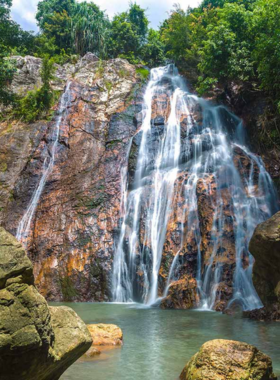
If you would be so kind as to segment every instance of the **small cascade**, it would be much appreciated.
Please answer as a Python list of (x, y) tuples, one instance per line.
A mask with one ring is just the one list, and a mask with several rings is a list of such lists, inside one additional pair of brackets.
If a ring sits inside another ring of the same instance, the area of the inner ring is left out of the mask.
[(67, 109), (71, 101), (71, 92), (70, 90), (71, 82), (69, 81), (66, 86), (65, 91), (62, 96), (60, 102), (59, 107), (55, 121), (54, 126), (50, 140), (53, 143), (49, 149), (49, 153), (44, 160), (43, 166), (42, 175), (39, 182), (37, 187), (33, 194), (30, 202), (28, 207), (19, 224), (17, 229), (16, 238), (24, 244), (29, 234), (31, 225), (33, 218), (35, 212), (43, 190), (49, 175), (52, 172), (55, 161), (55, 157), (57, 150), (58, 143), (60, 131), (61, 121), (66, 117), (67, 113)]
[[(130, 150), (137, 150), (137, 162), (132, 171), (129, 151), (122, 175), (122, 222), (114, 260), (112, 299), (117, 302), (140, 302), (150, 305), (167, 296), (170, 285), (186, 274), (183, 250), (187, 252), (190, 241), (196, 254), (189, 274), (195, 278), (197, 285), (197, 293), (201, 307), (205, 309), (214, 309), (221, 296), (221, 283), (228, 282), (232, 287), (232, 294), (227, 306), (236, 303), (246, 310), (261, 307), (261, 303), (252, 283), (252, 271), (253, 259), (248, 250), (249, 241), (257, 224), (268, 218), (275, 210), (277, 196), (271, 179), (260, 158), (251, 153), (245, 145), (245, 137), (241, 120), (231, 113), (224, 106), (216, 106), (188, 92), (184, 83), (174, 65), (153, 69), (144, 96), (142, 125), (131, 143)], [(167, 275), (163, 276), (166, 264), (163, 257), (169, 226), (175, 213), (180, 214), (181, 221), (178, 225), (179, 242), (168, 264)], [(203, 223), (198, 188), (205, 199), (210, 199), (207, 207), (212, 210), (209, 232), (203, 232)], [(232, 271), (230, 281), (227, 271)], [(183, 197), (183, 202), (175, 200)]]

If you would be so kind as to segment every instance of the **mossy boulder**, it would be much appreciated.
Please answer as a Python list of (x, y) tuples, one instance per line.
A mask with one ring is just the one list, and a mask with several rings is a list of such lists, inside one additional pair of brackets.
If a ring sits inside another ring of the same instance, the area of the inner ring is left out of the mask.
[(180, 380), (278, 380), (273, 373), (271, 358), (261, 352), (255, 347), (242, 342), (226, 340), (213, 340), (203, 344), (198, 353), (194, 355), (184, 368), (180, 376)]
[(32, 265), (20, 243), (10, 234), (0, 227), (0, 373), (1, 380), (16, 380), (20, 379), (31, 380), (57, 380), (66, 369), (84, 353), (91, 345), (92, 339), (86, 326), (73, 310), (67, 307), (49, 307), (46, 301), (39, 293), (34, 285), (33, 269)]
[(249, 246), (250, 251), (255, 258), (255, 262), (253, 268), (253, 283), (264, 305), (264, 309), (261, 310), (247, 313), (251, 317), (259, 319), (280, 319), (280, 211), (269, 219), (257, 226), (254, 233)]
[(266, 306), (274, 302), (280, 302), (280, 290), (278, 294), (277, 290), (280, 289), (280, 212), (278, 212), (268, 220), (258, 225), (250, 242), (250, 251), (255, 259), (253, 270), (253, 279), (254, 285), (264, 305)]

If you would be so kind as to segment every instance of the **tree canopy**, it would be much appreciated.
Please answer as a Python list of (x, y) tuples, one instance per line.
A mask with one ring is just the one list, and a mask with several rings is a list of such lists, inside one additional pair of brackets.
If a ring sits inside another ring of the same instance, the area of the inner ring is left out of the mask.
[(7, 59), (12, 54), (31, 54), (41, 57), (47, 56), (55, 62), (61, 63), (71, 60), (73, 56), (82, 56), (88, 52), (94, 53), (101, 59), (120, 57), (128, 59), (130, 63), (147, 65), (151, 67), (161, 65), (168, 61), (175, 62), (182, 73), (186, 74), (195, 86), (200, 94), (205, 94), (213, 89), (217, 84), (222, 85), (230, 81), (234, 81), (250, 86), (253, 91), (262, 91), (271, 98), (274, 106), (280, 110), (280, 0), (205, 0), (197, 7), (184, 11), (177, 4), (158, 30), (150, 29), (146, 11), (136, 3), (131, 2), (126, 12), (116, 14), (111, 21), (104, 11), (93, 2), (70, 0), (40, 0), (36, 16), (40, 31), (38, 35), (23, 31), (10, 17), (11, 0), (0, 0), (0, 69), (1, 99), (7, 101), (9, 97), (5, 89), (12, 78), (14, 70), (11, 60)]

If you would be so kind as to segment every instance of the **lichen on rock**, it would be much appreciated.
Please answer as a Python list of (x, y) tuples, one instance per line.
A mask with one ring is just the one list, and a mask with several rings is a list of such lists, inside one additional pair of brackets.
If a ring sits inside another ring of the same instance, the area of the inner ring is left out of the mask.
[(39, 293), (34, 285), (34, 280), (32, 264), (21, 245), (13, 236), (0, 227), (0, 375), (2, 380), (34, 379), (39, 380), (55, 380), (91, 346), (91, 337), (85, 325), (73, 310), (67, 307), (49, 307), (46, 301)]
[[(64, 301), (108, 301), (110, 297), (110, 285), (114, 246), (114, 237), (118, 228), (119, 218), (121, 183), (121, 170), (125, 162), (129, 141), (136, 129), (134, 117), (141, 109), (141, 104), (137, 99), (142, 95), (140, 89), (142, 84), (137, 76), (135, 66), (122, 59), (102, 61), (92, 54), (87, 54), (75, 64), (56, 67), (55, 78), (51, 84), (54, 90), (63, 90), (66, 81), (70, 81), (71, 101), (61, 121), (58, 146), (53, 169), (47, 179), (30, 226), (30, 232), (25, 242), (28, 255), (34, 265), (35, 282), (41, 294), (49, 300)], [(15, 235), (20, 221), (28, 207), (44, 171), (44, 161), (48, 161), (55, 121), (30, 125), (23, 124), (20, 129), (13, 127), (10, 132), (0, 123), (0, 152), (7, 162), (7, 169), (5, 173), (0, 172), (0, 177), (4, 182), (0, 192), (0, 223), (10, 232)], [(19, 93), (26, 76), (26, 85), (25, 92), (39, 86), (38, 79), (41, 61), (33, 57), (16, 57), (17, 69), (12, 86), (14, 92)], [(15, 147), (17, 140), (20, 148)]]
[(276, 376), (273, 374), (272, 363), (270, 358), (255, 347), (243, 342), (217, 339), (204, 343), (197, 354), (195, 354), (187, 364), (180, 375), (180, 380), (277, 380)]
[(245, 312), (245, 316), (251, 317), (252, 319), (271, 320), (280, 320), (280, 212), (278, 212), (269, 219), (257, 226), (250, 242), (250, 251), (255, 258), (255, 262), (253, 268), (253, 283), (263, 303), (264, 307), (263, 309)]

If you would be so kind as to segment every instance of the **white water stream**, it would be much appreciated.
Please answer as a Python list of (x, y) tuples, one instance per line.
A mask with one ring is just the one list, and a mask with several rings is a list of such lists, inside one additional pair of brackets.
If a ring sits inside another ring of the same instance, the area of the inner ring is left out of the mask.
[(25, 240), (28, 236), (30, 232), (30, 228), (36, 209), (48, 177), (52, 171), (54, 166), (58, 143), (61, 123), (63, 119), (67, 113), (67, 109), (71, 101), (71, 92), (70, 90), (71, 82), (69, 81), (66, 86), (65, 91), (62, 96), (56, 118), (54, 127), (50, 139), (52, 143), (51, 147), (47, 149), (49, 149), (49, 154), (44, 160), (43, 166), (42, 175), (38, 184), (32, 196), (30, 203), (19, 224), (17, 229), (16, 238), (21, 241), (25, 244)]
[[(128, 186), (128, 165), (123, 170), (123, 190), (122, 224), (114, 261), (113, 284), (113, 299), (117, 302), (128, 302), (137, 301), (152, 305), (167, 294), (170, 284), (177, 279), (177, 273), (180, 266), (180, 253), (190, 233), (194, 236), (197, 252), (196, 276), (200, 307), (211, 310), (219, 297), (218, 288), (224, 270), (222, 261), (216, 260), (224, 248), (224, 230), (229, 223), (233, 224), (235, 252), (235, 270), (233, 278), (233, 296), (230, 303), (236, 302), (246, 310), (261, 307), (261, 303), (252, 283), (252, 271), (253, 259), (248, 250), (249, 241), (257, 224), (266, 219), (273, 213), (277, 197), (271, 179), (260, 158), (251, 153), (244, 143), (245, 139), (241, 120), (221, 106), (214, 106), (208, 102), (188, 92), (174, 65), (151, 70), (151, 77), (144, 96), (143, 116), (136, 169), (132, 186)], [(187, 226), (181, 226), (181, 242), (179, 250), (175, 252), (164, 291), (159, 295), (159, 276), (162, 260), (162, 252), (166, 237), (167, 226), (173, 203), (175, 185), (178, 173), (184, 170), (185, 179), (181, 184), (187, 211)], [(212, 252), (209, 260), (204, 262), (201, 250), (201, 231), (198, 212), (197, 187), (199, 180), (204, 182), (214, 210), (211, 236)], [(154, 136), (157, 127), (152, 119), (154, 107), (160, 112), (162, 105), (162, 95), (169, 94), (170, 112), (157, 141)], [(234, 152), (237, 148), (250, 162), (249, 173), (236, 167)], [(226, 186), (231, 198), (229, 211), (226, 216), (222, 191)], [(187, 119), (186, 137), (182, 139), (181, 121), (183, 116)], [(194, 110), (199, 108), (203, 119), (199, 125), (193, 116)], [(216, 194), (212, 196), (209, 180), (210, 176), (214, 179), (216, 186)], [(247, 266), (242, 262), (247, 258)]]

